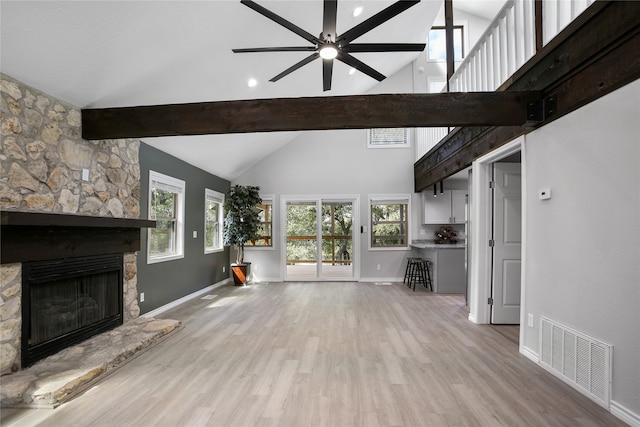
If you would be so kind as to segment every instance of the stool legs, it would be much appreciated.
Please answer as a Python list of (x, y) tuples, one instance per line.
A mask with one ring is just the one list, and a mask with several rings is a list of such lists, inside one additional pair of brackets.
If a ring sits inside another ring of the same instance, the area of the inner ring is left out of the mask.
[(407, 261), (403, 283), (406, 283), (407, 287), (412, 288), (415, 292), (416, 283), (421, 283), (427, 290), (432, 290), (432, 284), (428, 260), (420, 258), (409, 257)]

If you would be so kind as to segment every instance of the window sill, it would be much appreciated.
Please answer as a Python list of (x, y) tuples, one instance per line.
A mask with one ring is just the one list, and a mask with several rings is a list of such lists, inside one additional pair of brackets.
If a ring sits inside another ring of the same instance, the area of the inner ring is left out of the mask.
[(152, 264), (170, 261), (184, 258), (184, 254), (174, 254), (172, 255), (148, 257), (147, 258), (147, 264)]

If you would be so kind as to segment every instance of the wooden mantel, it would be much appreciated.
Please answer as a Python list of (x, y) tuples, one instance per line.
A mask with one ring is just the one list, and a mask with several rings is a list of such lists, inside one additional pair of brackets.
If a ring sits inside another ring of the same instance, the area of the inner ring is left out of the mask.
[(148, 220), (45, 213), (10, 211), (1, 211), (0, 216), (1, 235), (0, 246), (0, 264), (30, 261), (36, 261), (113, 253), (126, 253), (135, 252), (140, 249), (140, 228), (156, 227), (156, 222)]

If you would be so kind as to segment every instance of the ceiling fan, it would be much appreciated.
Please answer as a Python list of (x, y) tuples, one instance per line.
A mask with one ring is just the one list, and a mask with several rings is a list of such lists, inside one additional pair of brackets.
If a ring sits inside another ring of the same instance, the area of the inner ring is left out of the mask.
[(264, 52), (308, 51), (313, 53), (284, 71), (269, 80), (275, 82), (298, 69), (318, 58), (322, 58), (323, 76), (323, 90), (327, 91), (331, 89), (333, 66), (334, 58), (380, 81), (387, 77), (351, 55), (351, 53), (374, 52), (420, 52), (424, 50), (426, 44), (412, 43), (352, 43), (352, 41), (420, 2), (420, 0), (408, 0), (398, 1), (390, 6), (340, 35), (336, 34), (337, 6), (337, 0), (324, 0), (323, 25), (322, 32), (318, 38), (285, 19), (253, 1), (249, 0), (241, 0), (241, 3), (284, 27), (310, 42), (313, 46), (273, 47), (232, 49), (233, 53)]

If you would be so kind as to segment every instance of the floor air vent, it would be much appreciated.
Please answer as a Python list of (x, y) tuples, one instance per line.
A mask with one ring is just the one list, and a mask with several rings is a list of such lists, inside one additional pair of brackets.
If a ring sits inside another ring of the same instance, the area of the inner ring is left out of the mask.
[(610, 402), (610, 387), (612, 346), (598, 341), (593, 338), (546, 318), (540, 316), (541, 326), (540, 330), (541, 336), (541, 354), (540, 363), (543, 367), (592, 399), (609, 410)]

